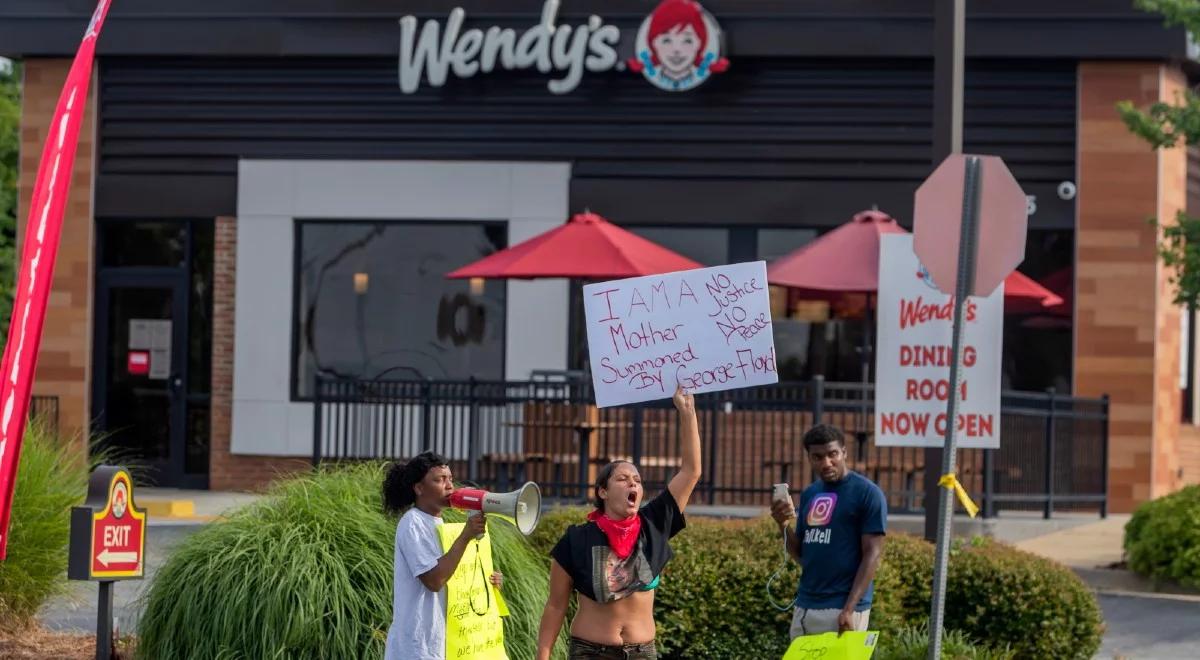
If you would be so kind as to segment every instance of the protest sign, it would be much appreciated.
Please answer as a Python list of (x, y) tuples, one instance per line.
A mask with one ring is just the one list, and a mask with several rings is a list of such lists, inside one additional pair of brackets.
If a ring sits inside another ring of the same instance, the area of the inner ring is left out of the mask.
[(856, 632), (850, 631), (839, 635), (833, 632), (816, 635), (801, 636), (794, 639), (785, 653), (782, 660), (869, 660), (874, 652), (879, 633), (875, 631)]
[[(939, 291), (915, 255), (911, 234), (881, 236), (878, 302), (878, 338), (876, 356), (876, 404), (875, 429), (877, 446), (943, 447), (946, 428), (946, 403), (951, 385), (948, 376), (953, 357), (951, 346), (953, 298)], [(964, 347), (957, 419), (958, 446), (965, 448), (998, 448), (1000, 436), (1000, 388), (1004, 290), (1003, 283), (987, 298), (969, 297), (965, 304)]]
[[(500, 616), (507, 616), (507, 609), (490, 580), (493, 569), (490, 536), (486, 535), (481, 539), (468, 544), (456, 570), (446, 584), (446, 660), (507, 660), (503, 638), (503, 626)], [(443, 551), (448, 551), (462, 532), (465, 523), (446, 523), (437, 527)]]
[(604, 407), (672, 397), (677, 383), (692, 393), (703, 393), (778, 382), (765, 263), (761, 261), (721, 266), (586, 285), (583, 290), (589, 353), (597, 406)]

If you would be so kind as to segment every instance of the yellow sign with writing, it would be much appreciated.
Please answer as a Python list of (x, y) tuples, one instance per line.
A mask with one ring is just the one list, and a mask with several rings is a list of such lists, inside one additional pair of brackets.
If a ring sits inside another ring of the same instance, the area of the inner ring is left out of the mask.
[(795, 638), (784, 655), (782, 660), (870, 660), (878, 639), (878, 632), (874, 631), (865, 632), (847, 632), (839, 636), (835, 633), (803, 636)]
[[(493, 570), (490, 537), (486, 535), (482, 539), (469, 543), (458, 567), (445, 586), (447, 602), (446, 660), (508, 660), (504, 649), (502, 615), (508, 615), (499, 591), (489, 582)], [(446, 523), (438, 527), (442, 549), (447, 552), (464, 529), (464, 523)]]

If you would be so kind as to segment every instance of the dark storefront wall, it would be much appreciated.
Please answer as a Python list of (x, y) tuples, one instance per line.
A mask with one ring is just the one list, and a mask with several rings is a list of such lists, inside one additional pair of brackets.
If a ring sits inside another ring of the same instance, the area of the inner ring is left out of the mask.
[[(446, 87), (405, 95), (398, 90), (395, 59), (274, 59), (246, 60), (109, 58), (101, 62), (97, 215), (146, 216), (212, 216), (235, 213), (237, 158), (554, 160), (573, 162), (572, 207), (588, 206), (622, 224), (833, 226), (874, 203), (908, 225), (913, 191), (930, 169), (932, 71), (928, 61), (737, 59), (729, 71), (689, 93), (664, 94), (630, 73), (587, 75), (576, 92), (558, 97), (547, 92), (544, 75), (503, 73), (447, 82)], [(1058, 183), (1075, 178), (1075, 64), (1041, 62), (972, 63), (967, 74), (965, 149), (1004, 156), (1027, 193), (1038, 196), (1033, 227), (1073, 228), (1074, 207), (1054, 194)]]
[[(109, 59), (102, 62), (98, 216), (143, 217), (214, 216), (235, 213), (238, 158), (323, 159), (539, 160), (572, 162), (571, 207), (591, 209), (688, 254), (704, 263), (772, 258), (780, 241), (798, 245), (874, 205), (910, 226), (912, 193), (930, 168), (932, 68), (924, 61), (746, 59), (691, 93), (663, 94), (635, 76), (615, 73), (587, 76), (578, 90), (562, 97), (547, 93), (544, 75), (502, 72), (403, 95), (398, 88), (394, 59)], [(1058, 198), (1059, 183), (1074, 180), (1076, 77), (1074, 62), (974, 62), (967, 72), (965, 150), (1004, 156), (1027, 193), (1037, 197), (1027, 272), (1036, 278), (1070, 264), (1069, 250), (1043, 254), (1043, 243), (1071, 244), (1075, 203)], [(1026, 327), (1023, 319), (1010, 319), (1006, 328), (1006, 384), (1033, 389), (1070, 386), (1070, 329)], [(821, 373), (832, 379), (857, 379), (861, 322), (818, 324), (783, 320), (798, 379)]]

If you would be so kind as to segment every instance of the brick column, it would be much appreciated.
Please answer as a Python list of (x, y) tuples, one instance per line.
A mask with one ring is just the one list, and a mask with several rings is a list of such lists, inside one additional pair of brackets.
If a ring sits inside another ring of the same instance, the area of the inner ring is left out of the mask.
[(1080, 396), (1112, 396), (1110, 427), (1110, 507), (1115, 512), (1129, 511), (1139, 503), (1178, 488), (1180, 407), (1179, 380), (1179, 311), (1173, 303), (1166, 272), (1156, 255), (1157, 233), (1146, 221), (1153, 216), (1169, 221), (1186, 203), (1186, 152), (1183, 148), (1155, 151), (1127, 130), (1114, 109), (1118, 101), (1131, 100), (1143, 107), (1160, 100), (1173, 101), (1187, 82), (1177, 69), (1156, 63), (1086, 62), (1079, 69), (1079, 131), (1075, 346), (1075, 391)]
[(280, 457), (235, 455), (230, 452), (232, 421), (234, 347), (237, 219), (230, 217), (220, 217), (215, 220), (213, 303), (210, 487), (214, 490), (253, 490), (262, 488), (278, 477), (297, 471), (309, 470), (309, 461)]
[[(83, 439), (89, 436), (92, 345), (92, 317), (94, 233), (93, 209), (96, 97), (96, 79), (94, 75), (80, 132), (41, 343), (33, 389), (34, 395), (58, 397), (58, 425), (61, 436)], [(17, 219), (17, 251), (19, 255), (39, 164), (51, 120), (72, 61), (68, 59), (28, 59), (24, 61)]]

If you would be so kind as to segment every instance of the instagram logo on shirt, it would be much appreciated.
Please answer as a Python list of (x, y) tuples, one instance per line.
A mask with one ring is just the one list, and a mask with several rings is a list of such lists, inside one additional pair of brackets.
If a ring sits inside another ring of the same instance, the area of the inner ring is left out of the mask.
[(807, 514), (807, 525), (810, 527), (818, 527), (827, 525), (831, 522), (833, 513), (837, 500), (837, 493), (825, 493), (817, 496), (811, 501)]

